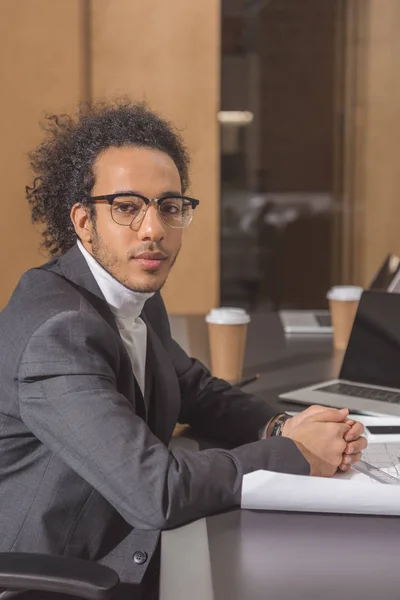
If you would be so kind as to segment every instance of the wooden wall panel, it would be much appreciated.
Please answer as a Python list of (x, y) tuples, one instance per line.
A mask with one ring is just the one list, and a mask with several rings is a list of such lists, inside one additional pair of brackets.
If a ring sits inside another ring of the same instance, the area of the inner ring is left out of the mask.
[(181, 129), (192, 157), (192, 182), (190, 193), (202, 201), (192, 224), (185, 232), (183, 249), (163, 292), (170, 313), (203, 313), (219, 302), (219, 161), (218, 130), (216, 116), (219, 105), (219, 53), (219, 0), (203, 0), (199, 2), (151, 0), (136, 2), (129, 0), (92, 0), (92, 94), (95, 99), (126, 95), (133, 99), (146, 99), (151, 107), (172, 121)]
[(30, 215), (25, 197), (25, 185), (30, 182), (27, 154), (40, 141), (39, 121), (46, 112), (70, 110), (81, 99), (82, 79), (82, 58), (81, 53), (82, 31), (82, 0), (0, 0), (0, 77), (2, 91), (0, 105), (0, 128), (2, 139), (0, 147), (1, 182), (0, 255), (1, 288), (0, 293), (0, 309), (5, 305), (22, 272), (32, 266), (43, 262), (47, 258), (39, 252), (40, 236), (30, 222)]
[(364, 175), (365, 179), (364, 218), (361, 241), (363, 258), (362, 283), (367, 283), (386, 253), (393, 252), (400, 254), (400, 67), (400, 2), (396, 0), (373, 0), (371, 4), (368, 36), (367, 40), (368, 66), (366, 85), (365, 120), (366, 125)]
[(400, 4), (399, 0), (351, 0), (354, 9), (353, 14), (358, 15), (358, 25), (352, 41), (354, 51), (349, 53), (350, 60), (356, 56), (352, 69), (354, 88), (353, 100), (349, 108), (347, 121), (353, 124), (348, 140), (351, 150), (348, 154), (351, 176), (347, 191), (348, 195), (348, 217), (351, 221), (352, 246), (353, 262), (353, 281), (366, 286), (385, 255), (390, 252), (400, 253), (400, 68)]
[(23, 271), (47, 259), (39, 250), (40, 237), (32, 225), (24, 191), (25, 185), (30, 182), (27, 154), (41, 139), (39, 124), (46, 112), (67, 112), (74, 110), (79, 101), (91, 97), (102, 98), (124, 94), (137, 99), (146, 98), (152, 107), (175, 122), (182, 131), (192, 156), (192, 185), (189, 192), (203, 200), (194, 222), (185, 234), (184, 248), (164, 293), (170, 312), (201, 313), (219, 302), (219, 153), (216, 115), (219, 105), (219, 0), (206, 0), (201, 3), (188, 3), (182, 0), (166, 3), (159, 0), (144, 2), (128, 0), (0, 0), (0, 74), (2, 85), (0, 121), (2, 140), (0, 159), (3, 188), (3, 209), (7, 205), (7, 214), (0, 219), (0, 247), (2, 282), (0, 294), (0, 308), (4, 305)]

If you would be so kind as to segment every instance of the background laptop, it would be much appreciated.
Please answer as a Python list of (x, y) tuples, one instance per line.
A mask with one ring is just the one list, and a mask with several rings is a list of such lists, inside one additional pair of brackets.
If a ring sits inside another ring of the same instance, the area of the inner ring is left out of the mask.
[(318, 404), (341, 408), (346, 407), (353, 411), (363, 412), (367, 414), (382, 414), (400, 416), (400, 294), (393, 294), (385, 292), (365, 291), (361, 298), (338, 380), (330, 381), (283, 394), (279, 397), (303, 404)]
[[(332, 333), (332, 327), (330, 314), (328, 310), (318, 310), (302, 311), (297, 310), (293, 311), (281, 311), (279, 314), (285, 333), (298, 333), (313, 334), (317, 333), (324, 334)], [(373, 290), (392, 291), (396, 291), (400, 292), (400, 258), (395, 255), (388, 255), (370, 284), (369, 289)]]

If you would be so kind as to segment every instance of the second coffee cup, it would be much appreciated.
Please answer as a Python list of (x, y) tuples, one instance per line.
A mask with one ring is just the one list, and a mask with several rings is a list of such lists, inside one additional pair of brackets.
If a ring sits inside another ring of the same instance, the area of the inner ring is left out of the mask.
[(208, 326), (210, 353), (211, 359), (211, 369), (213, 376), (223, 379), (231, 383), (235, 382), (242, 378), (243, 365), (248, 323), (250, 322), (250, 317), (244, 309), (236, 308), (217, 308), (211, 310), (206, 317), (206, 321)]
[(335, 286), (328, 292), (327, 297), (329, 301), (333, 331), (334, 348), (342, 350), (346, 349), (363, 288), (356, 286)]

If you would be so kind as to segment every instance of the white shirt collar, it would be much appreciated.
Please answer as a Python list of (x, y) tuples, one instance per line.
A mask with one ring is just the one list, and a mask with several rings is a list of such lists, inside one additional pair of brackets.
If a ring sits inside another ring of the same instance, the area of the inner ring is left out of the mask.
[(78, 239), (77, 244), (85, 259), (93, 275), (111, 310), (116, 317), (122, 319), (134, 319), (138, 317), (142, 311), (146, 300), (153, 296), (155, 293), (148, 293), (134, 292), (126, 287), (118, 281), (99, 264), (96, 260), (84, 247)]

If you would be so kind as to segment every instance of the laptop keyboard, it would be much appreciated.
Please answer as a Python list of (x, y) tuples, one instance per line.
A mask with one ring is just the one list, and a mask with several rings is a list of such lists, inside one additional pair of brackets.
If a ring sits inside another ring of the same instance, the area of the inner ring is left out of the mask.
[(400, 403), (400, 392), (381, 390), (364, 386), (353, 385), (341, 382), (318, 388), (316, 388), (318, 391), (349, 396), (364, 398), (393, 403)]
[(331, 327), (332, 325), (331, 319), (330, 315), (315, 315), (315, 317), (318, 323), (321, 327)]

